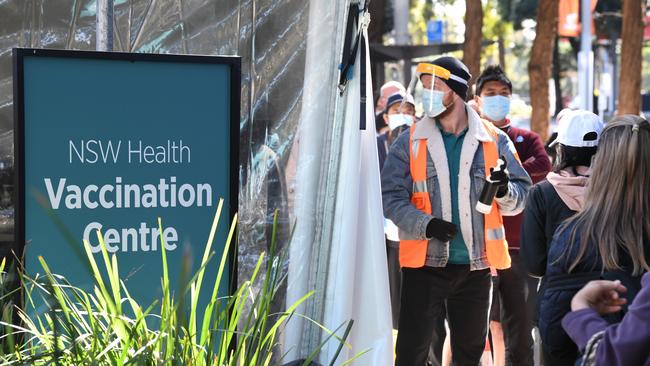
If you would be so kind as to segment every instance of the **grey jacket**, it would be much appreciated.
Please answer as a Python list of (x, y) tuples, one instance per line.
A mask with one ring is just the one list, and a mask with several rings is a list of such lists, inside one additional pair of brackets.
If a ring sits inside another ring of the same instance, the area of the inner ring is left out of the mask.
[[(410, 201), (413, 183), (410, 173), (409, 160), (409, 131), (403, 132), (392, 145), (381, 174), (381, 179), (384, 215), (398, 226), (400, 239), (429, 240), (425, 265), (432, 267), (446, 267), (449, 255), (449, 243), (426, 237), (426, 226), (433, 217), (440, 218), (448, 222), (452, 222), (451, 193), (450, 189), (458, 189), (460, 224), (458, 235), (462, 235), (468, 249), (471, 270), (479, 270), (489, 267), (486, 256), (484, 233), (484, 216), (474, 209), (486, 179), (483, 152), (481, 142), (491, 140), (491, 136), (474, 110), (467, 106), (468, 120), (468, 131), (464, 139), (461, 151), (459, 179), (459, 187), (450, 187), (449, 171), (446, 153), (441, 133), (434, 119), (426, 117), (417, 122), (413, 139), (426, 139), (428, 152), (427, 165), (427, 185), (432, 206), (432, 215), (425, 214), (413, 206)], [(498, 130), (498, 153), (507, 159), (507, 170), (510, 178), (508, 194), (496, 200), (502, 215), (511, 216), (518, 214), (523, 210), (527, 192), (531, 186), (531, 180), (519, 161), (515, 157), (515, 147), (506, 134)]]

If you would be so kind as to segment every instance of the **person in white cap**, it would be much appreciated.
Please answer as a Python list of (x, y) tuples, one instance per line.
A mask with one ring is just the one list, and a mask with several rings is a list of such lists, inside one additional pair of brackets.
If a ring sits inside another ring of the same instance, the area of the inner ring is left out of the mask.
[(375, 116), (376, 130), (378, 134), (380, 134), (388, 131), (387, 122), (384, 120), (383, 115), (385, 111), (388, 98), (396, 93), (406, 93), (405, 88), (400, 82), (396, 81), (389, 81), (381, 86), (379, 96), (376, 102), (375, 107)]
[[(557, 152), (554, 170), (547, 175), (547, 180), (538, 183), (530, 190), (525, 209), (520, 242), (520, 253), (529, 274), (542, 278), (538, 299), (538, 308), (541, 314), (544, 310), (539, 307), (539, 302), (546, 287), (545, 275), (547, 264), (548, 250), (555, 231), (563, 221), (583, 209), (585, 202), (586, 185), (589, 181), (591, 161), (596, 152), (600, 136), (604, 126), (602, 120), (596, 115), (588, 111), (574, 110), (565, 113), (558, 127), (558, 135), (551, 145)], [(542, 344), (544, 363), (550, 365), (576, 364), (577, 348), (560, 351), (554, 350), (547, 344)], [(539, 323), (540, 331), (544, 325)]]
[(376, 114), (383, 113), (385, 109), (388, 98), (392, 95), (396, 93), (402, 93), (402, 94), (406, 92), (405, 88), (400, 82), (396, 81), (389, 81), (381, 86), (380, 91), (379, 98), (376, 104)]
[[(555, 162), (556, 156), (556, 149), (552, 145), (558, 135), (557, 130), (557, 126), (548, 138), (546, 142), (544, 147), (550, 159), (552, 164)], [(559, 125), (562, 121), (563, 117), (569, 113), (574, 110), (570, 108), (564, 108), (559, 112), (555, 118), (556, 124)]]

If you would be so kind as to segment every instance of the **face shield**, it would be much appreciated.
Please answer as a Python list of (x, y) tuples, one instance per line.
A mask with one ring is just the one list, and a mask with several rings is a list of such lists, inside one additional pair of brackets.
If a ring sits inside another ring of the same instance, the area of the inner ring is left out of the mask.
[[(407, 90), (408, 93), (414, 93), (420, 79), (422, 88), (419, 92), (423, 110), (426, 116), (433, 118), (443, 113), (449, 107), (444, 105), (443, 101), (446, 93), (440, 90), (439, 83), (444, 83), (444, 80), (453, 80), (463, 84), (467, 85), (467, 81), (453, 74), (448, 70), (440, 66), (428, 63), (419, 63)], [(427, 74), (431, 77), (426, 77)]]

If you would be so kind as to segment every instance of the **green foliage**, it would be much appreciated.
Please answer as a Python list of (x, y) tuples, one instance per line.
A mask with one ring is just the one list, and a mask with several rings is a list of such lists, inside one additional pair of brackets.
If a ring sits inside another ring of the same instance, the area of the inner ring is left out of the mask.
[[(62, 277), (54, 274), (43, 258), (39, 258), (45, 274), (39, 278), (22, 277), (27, 310), (16, 310), (21, 322), (11, 321), (11, 315), (4, 315), (0, 324), (8, 331), (2, 337), (4, 348), (0, 356), (0, 363), (4, 365), (186, 365), (269, 365), (281, 361), (282, 356), (276, 354), (280, 330), (290, 317), (296, 315), (296, 308), (314, 294), (312, 290), (282, 313), (271, 313), (271, 304), (284, 278), (281, 272), (281, 265), (286, 259), (286, 251), (276, 251), (277, 217), (275, 221), (268, 259), (263, 252), (257, 262), (252, 275), (238, 287), (232, 296), (218, 297), (218, 290), (223, 277), (229, 250), (235, 234), (236, 216), (231, 224), (216, 279), (203, 278), (213, 254), (212, 246), (223, 204), (220, 200), (200, 267), (180, 293), (174, 294), (171, 289), (165, 245), (161, 234), (161, 258), (163, 270), (161, 278), (162, 297), (151, 304), (142, 305), (132, 298), (120, 272), (116, 254), (109, 256), (101, 233), (97, 233), (101, 248), (99, 261), (92, 255), (89, 242), (84, 242), (86, 257), (94, 278), (94, 286), (91, 292), (74, 286)], [(207, 306), (199, 306), (199, 295), (206, 290), (212, 291)], [(325, 341), (335, 338), (343, 345), (349, 345), (329, 331), (330, 335)], [(41, 303), (47, 304), (47, 311), (39, 313), (37, 307)], [(261, 288), (256, 291), (251, 284), (261, 282)], [(4, 262), (1, 263), (0, 272), (4, 272)], [(159, 229), (162, 234), (162, 224), (159, 218)], [(189, 301), (189, 310), (182, 305)]]
[[(484, 2), (483, 31), (483, 39), (488, 40), (496, 40), (500, 38), (504, 40), (511, 40), (513, 33), (513, 28), (510, 22), (504, 20), (498, 10), (498, 0), (488, 0)], [(481, 65), (495, 64), (499, 63), (498, 44), (494, 42), (494, 44), (484, 47), (482, 51)]]
[(513, 24), (515, 30), (518, 30), (522, 28), (521, 22), (527, 19), (535, 19), (537, 12), (538, 0), (498, 0), (498, 5), (497, 7), (502, 19), (509, 21)]
[(432, 1), (421, 1), (417, 0), (413, 1), (409, 13), (409, 32), (411, 36), (412, 44), (421, 45), (427, 44), (427, 22), (434, 17), (432, 5)]
[[(441, 20), (445, 21), (445, 42), (452, 43), (462, 43), (464, 35), (461, 28), (464, 27), (464, 7), (460, 6), (458, 2), (454, 0), (412, 0), (409, 12), (409, 31), (413, 44), (420, 45), (427, 45), (427, 37), (426, 29), (428, 20)], [(457, 12), (462, 9), (462, 13)]]

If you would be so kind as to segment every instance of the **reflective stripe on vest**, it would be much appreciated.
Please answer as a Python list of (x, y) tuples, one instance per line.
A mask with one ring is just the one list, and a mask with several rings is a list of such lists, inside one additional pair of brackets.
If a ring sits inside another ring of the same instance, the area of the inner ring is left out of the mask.
[(427, 185), (426, 181), (416, 181), (418, 182), (413, 182), (413, 191), (414, 193), (421, 192), (427, 192)]
[(490, 229), (486, 231), (486, 236), (487, 240), (501, 240), (505, 239), (505, 232), (502, 228), (498, 228), (496, 229)]
[[(410, 127), (410, 171), (413, 182), (413, 190), (411, 202), (418, 210), (431, 215), (432, 210), (426, 182), (426, 162), (427, 152), (425, 140), (413, 140), (416, 124)], [(503, 226), (503, 220), (496, 202), (493, 202), (493, 208), (489, 214), (485, 216), (484, 224), (487, 259), (490, 265), (498, 269), (505, 269), (510, 267), (511, 260), (508, 251), (508, 247)], [(399, 258), (401, 267), (418, 268), (425, 265), (428, 240), (400, 240)], [(499, 158), (497, 144), (498, 133), (488, 121), (481, 121), (492, 137), (491, 141), (482, 143), (484, 155), (486, 179), (489, 175), (490, 169), (495, 167)]]

